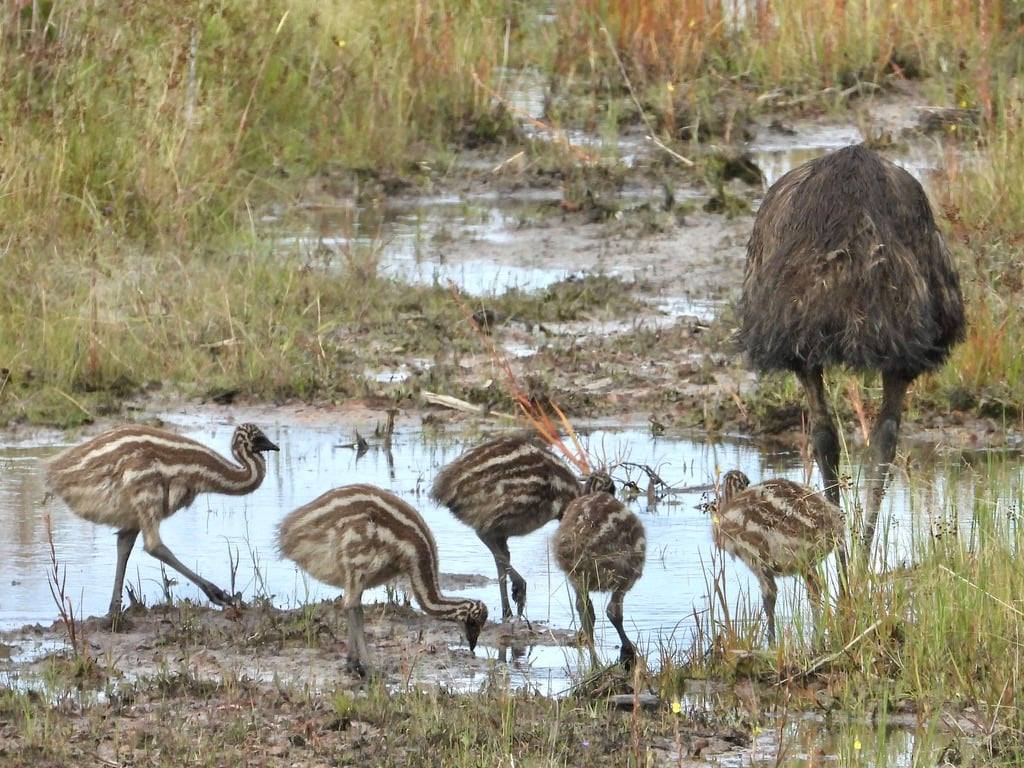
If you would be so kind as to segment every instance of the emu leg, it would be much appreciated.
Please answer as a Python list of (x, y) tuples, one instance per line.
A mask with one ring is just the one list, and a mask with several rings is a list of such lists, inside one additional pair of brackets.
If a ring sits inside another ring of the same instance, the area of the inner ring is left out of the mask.
[(872, 468), (867, 478), (867, 491), (865, 523), (863, 534), (863, 559), (865, 566), (870, 559), (878, 515), (884, 495), (891, 465), (895, 455), (905, 397), (910, 381), (898, 375), (888, 372), (883, 372), (883, 403), (870, 437), (871, 449), (874, 460)]
[(122, 596), (125, 573), (128, 560), (133, 547), (139, 533), (139, 529), (122, 529), (117, 532), (117, 544), (118, 556), (113, 591), (107, 617), (111, 624), (111, 629), (116, 630), (120, 617), (122, 605)]
[[(838, 475), (840, 447), (834, 418), (829, 408), (826, 395), (823, 369), (819, 367), (796, 373), (807, 395), (811, 416), (812, 433), (811, 438), (817, 464), (822, 475), (826, 497), (832, 503), (839, 506), (841, 501)], [(840, 595), (845, 595), (848, 584), (848, 560), (845, 539), (839, 542), (838, 559), (838, 571)]]
[(366, 675), (365, 661), (369, 655), (366, 647), (363, 611), (361, 600), (361, 591), (355, 590), (346, 590), (344, 602), (347, 615), (347, 638), (348, 652), (346, 665), (349, 671), (362, 676)]
[[(507, 539), (501, 537), (481, 538), (493, 555), (497, 571), (502, 610), (502, 620), (505, 621), (511, 618), (512, 613), (508, 596), (508, 576), (511, 569), (510, 562), (510, 555), (507, 544)], [(515, 587), (512, 592), (515, 593)]]
[(826, 396), (823, 369), (819, 367), (796, 373), (807, 395), (811, 416), (811, 438), (817, 464), (822, 475), (826, 496), (832, 503), (838, 505), (840, 501), (838, 474), (840, 446), (834, 419), (829, 408)]
[(162, 541), (159, 535), (159, 520), (165, 519), (170, 516), (169, 501), (169, 490), (166, 485), (163, 487), (162, 514), (158, 519), (148, 519), (143, 522), (142, 529), (144, 540), (144, 549), (149, 554), (175, 570), (200, 587), (209, 600), (215, 604), (227, 607), (234, 604), (233, 598), (228, 593), (197, 574), (180, 562), (177, 558)]
[(627, 670), (632, 668), (635, 661), (636, 653), (635, 647), (626, 634), (623, 624), (623, 604), (625, 592), (621, 590), (616, 590), (610, 599), (607, 609), (607, 615), (610, 621), (617, 631), (620, 638), (620, 662)]
[(517, 608), (517, 619), (523, 619), (526, 602), (527, 586), (525, 579), (509, 564), (509, 576), (512, 582), (512, 587), (511, 591), (512, 599), (516, 604)]
[(767, 622), (767, 633), (769, 646), (774, 646), (776, 641), (775, 612), (775, 608), (777, 596), (777, 588), (776, 583), (772, 575), (763, 571), (759, 571), (755, 573), (761, 586), (762, 594), (763, 608)]
[(573, 586), (576, 596), (576, 607), (580, 618), (581, 628), (580, 633), (581, 639), (586, 645), (590, 653), (592, 664), (597, 667), (599, 660), (596, 653), (594, 638), (595, 616), (594, 606), (589, 596), (589, 591), (580, 587)]
[(808, 599), (811, 609), (812, 620), (816, 628), (819, 623), (823, 611), (822, 598), (822, 590), (818, 576), (813, 570), (809, 570), (804, 573), (804, 579), (808, 595)]
[(154, 546), (145, 545), (147, 553), (174, 569), (198, 586), (212, 603), (226, 607), (232, 606), (234, 602), (232, 596), (211, 582), (200, 576), (182, 564), (170, 550), (160, 541)]

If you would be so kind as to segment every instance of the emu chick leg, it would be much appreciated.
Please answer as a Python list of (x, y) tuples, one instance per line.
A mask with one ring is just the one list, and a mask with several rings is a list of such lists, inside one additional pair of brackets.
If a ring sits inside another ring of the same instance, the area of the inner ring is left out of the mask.
[(623, 606), (625, 593), (618, 589), (612, 595), (607, 608), (607, 615), (610, 621), (615, 628), (620, 638), (620, 661), (626, 669), (632, 668), (636, 655), (635, 647), (626, 634), (623, 624), (624, 613)]
[(365, 660), (368, 656), (365, 640), (365, 633), (363, 611), (361, 600), (361, 592), (355, 591), (346, 591), (345, 600), (347, 615), (347, 639), (348, 647), (347, 666), (349, 670), (361, 676), (365, 676), (366, 672)]
[(174, 569), (198, 586), (212, 603), (226, 607), (233, 605), (232, 596), (211, 582), (200, 576), (182, 564), (170, 550), (160, 541), (157, 545), (151, 547), (147, 545), (146, 549), (147, 553)]
[(507, 544), (507, 539), (499, 537), (493, 537), (481, 538), (493, 555), (497, 571), (502, 610), (502, 621), (508, 620), (512, 615), (508, 594), (508, 578), (510, 567), (510, 555)]
[(133, 547), (139, 533), (139, 529), (122, 529), (117, 532), (117, 545), (118, 557), (112, 595), (107, 615), (114, 627), (121, 611), (123, 586), (127, 563)]
[(773, 576), (763, 571), (757, 571), (756, 575), (760, 584), (762, 592), (763, 609), (767, 620), (767, 629), (769, 646), (774, 646), (776, 641), (775, 612), (775, 608), (777, 595), (777, 587)]
[(581, 586), (574, 586), (576, 597), (576, 607), (580, 618), (581, 628), (580, 632), (581, 640), (585, 643), (589, 650), (592, 662), (596, 666), (599, 662), (596, 652), (594, 639), (595, 615), (594, 607), (589, 595), (589, 591)]
[(867, 480), (867, 491), (865, 523), (863, 534), (863, 560), (865, 565), (870, 559), (878, 515), (884, 495), (891, 465), (895, 455), (905, 396), (910, 382), (902, 377), (888, 372), (883, 372), (883, 402), (870, 438), (871, 446), (874, 462)]

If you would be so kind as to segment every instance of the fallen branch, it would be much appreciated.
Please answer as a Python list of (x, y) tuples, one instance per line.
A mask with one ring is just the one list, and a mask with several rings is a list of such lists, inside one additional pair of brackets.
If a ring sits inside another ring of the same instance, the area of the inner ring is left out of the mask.
[(485, 406), (478, 405), (452, 396), (422, 391), (421, 396), (423, 400), (430, 404), (436, 405), (463, 412), (484, 416), (491, 416), (516, 421), (517, 417), (511, 414), (490, 410)]

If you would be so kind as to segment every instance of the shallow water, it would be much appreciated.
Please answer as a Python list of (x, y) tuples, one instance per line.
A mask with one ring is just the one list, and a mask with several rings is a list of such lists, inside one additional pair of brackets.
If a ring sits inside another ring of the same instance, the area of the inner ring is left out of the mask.
[[(354, 482), (373, 483), (399, 494), (419, 509), (437, 536), (442, 572), (494, 576), (491, 554), (472, 532), (425, 495), (436, 470), (474, 442), (466, 438), (430, 435), (412, 429), (396, 432), (391, 460), (377, 447), (358, 458), (352, 449), (337, 446), (351, 441), (336, 429), (264, 424), (269, 436), (282, 447), (271, 459), (265, 484), (249, 497), (204, 496), (163, 524), (161, 531), (166, 543), (184, 563), (226, 589), (230, 585), (229, 549), (242, 555), (236, 587), (247, 599), (268, 594), (281, 607), (335, 596), (339, 590), (308, 579), (277, 555), (274, 540), (277, 523), (289, 511), (332, 487)], [(53, 621), (56, 615), (46, 578), (49, 561), (45, 515), (51, 515), (54, 545), (61, 564), (67, 568), (67, 588), (80, 615), (101, 615), (109, 602), (115, 559), (114, 531), (77, 519), (58, 500), (44, 504), (40, 459), (52, 454), (57, 446), (19, 445), (0, 447), (0, 629)], [(649, 508), (645, 495), (630, 504), (647, 527), (648, 551), (644, 576), (626, 598), (627, 630), (651, 651), (660, 646), (689, 647), (696, 613), (707, 610), (712, 567), (721, 569), (733, 616), (738, 603), (759, 603), (758, 586), (743, 565), (715, 555), (705, 514), (698, 509), (700, 491), (675, 494)], [(939, 457), (914, 454), (912, 482), (898, 474), (886, 499), (885, 520), (891, 564), (907, 557), (912, 536), (925, 535), (956, 506), (960, 511), (955, 524), (967, 531), (975, 488), (983, 476), (998, 478), (1003, 487), (1020, 488), (1021, 467), (996, 455)], [(764, 451), (743, 440), (712, 442), (679, 437), (657, 437), (636, 429), (598, 429), (585, 436), (593, 455), (651, 465), (671, 486), (706, 484), (717, 470), (738, 467), (755, 480), (780, 475), (802, 481), (805, 467), (797, 452)], [(554, 627), (574, 627), (571, 593), (548, 552), (554, 523), (533, 534), (510, 542), (513, 563), (529, 584), (527, 617)], [(529, 683), (549, 692), (562, 689), (577, 658), (575, 648), (527, 648), (509, 669), (513, 683)], [(163, 598), (159, 565), (138, 547), (129, 562), (128, 579), (151, 604)], [(234, 427), (227, 423), (203, 424), (180, 422), (184, 433), (224, 452)], [(606, 658), (617, 656), (617, 636), (603, 616), (604, 599), (597, 599), (599, 643)], [(783, 579), (779, 621), (803, 604), (802, 589)], [(486, 601), (492, 616), (500, 615), (497, 585), (467, 587), (462, 593)], [(190, 583), (179, 578), (172, 594), (199, 600), (203, 595)], [(455, 677), (442, 681), (455, 686), (473, 684)], [(383, 589), (365, 599), (384, 599)]]

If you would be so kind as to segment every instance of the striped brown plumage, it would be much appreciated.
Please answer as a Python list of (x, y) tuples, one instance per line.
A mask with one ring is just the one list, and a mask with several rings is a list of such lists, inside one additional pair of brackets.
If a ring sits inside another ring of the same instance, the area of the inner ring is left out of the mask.
[(787, 479), (770, 479), (752, 487), (745, 473), (733, 469), (723, 476), (718, 504), (712, 515), (712, 534), (716, 546), (742, 560), (760, 582), (770, 644), (775, 642), (775, 605), (777, 593), (775, 577), (801, 575), (805, 581), (813, 605), (819, 601), (821, 592), (815, 569), (842, 540), (844, 533), (844, 516), (839, 508), (811, 489)]
[(120, 613), (124, 574), (129, 556), (138, 534), (142, 532), (145, 551), (171, 567), (198, 585), (213, 603), (231, 605), (232, 596), (182, 565), (161, 540), (159, 530), (161, 521), (192, 503), (198, 494), (208, 492), (241, 496), (259, 488), (267, 472), (262, 452), (278, 449), (255, 424), (242, 424), (233, 433), (231, 449), (237, 465), (199, 442), (166, 430), (140, 426), (126, 426), (113, 429), (59, 454), (47, 465), (47, 483), (50, 491), (62, 499), (75, 514), (89, 521), (118, 528), (118, 563), (108, 617), (115, 624)]
[(415, 597), (425, 612), (434, 617), (463, 623), (471, 652), (487, 619), (487, 607), (479, 601), (447, 598), (441, 594), (438, 582), (439, 565), (436, 543), (426, 523), (416, 510), (397, 496), (371, 485), (351, 485), (331, 490), (290, 513), (280, 524), (278, 540), (281, 552), (318, 580), (342, 589), (348, 617), (348, 664), (353, 671), (364, 673), (367, 656), (361, 599), (363, 591), (385, 584), (401, 576), (407, 577)]
[(584, 494), (568, 504), (552, 542), (552, 548), (557, 563), (566, 574), (574, 589), (583, 637), (596, 661), (594, 646), (594, 609), (589, 592), (612, 592), (606, 614), (621, 638), (620, 661), (629, 666), (635, 658), (635, 647), (626, 634), (623, 625), (623, 603), (625, 595), (642, 575), (646, 553), (645, 531), (640, 519), (610, 493), (603, 490)]
[(864, 555), (869, 555), (878, 514), (895, 451), (906, 391), (915, 378), (944, 364), (953, 346), (964, 338), (965, 314), (957, 269), (936, 222), (925, 191), (911, 174), (861, 144), (844, 148), (815, 159), (785, 174), (769, 189), (755, 219), (749, 243), (740, 309), (740, 337), (751, 364), (758, 370), (788, 369), (796, 373), (807, 394), (811, 413), (812, 441), (828, 499), (838, 505), (840, 443), (825, 391), (824, 370), (832, 364), (882, 372), (883, 400), (869, 441), (874, 463), (868, 470)]
[(562, 515), (563, 509), (581, 493), (581, 485), (570, 468), (533, 437), (518, 434), (492, 439), (471, 449), (440, 471), (431, 489), (431, 497), (451, 510), (455, 517), (472, 528), (493, 554), (498, 574), (503, 620), (512, 616), (506, 582), (512, 581), (512, 599), (516, 602), (518, 617), (523, 615), (526, 598), (526, 582), (511, 565), (507, 541), (509, 537), (529, 534)]

